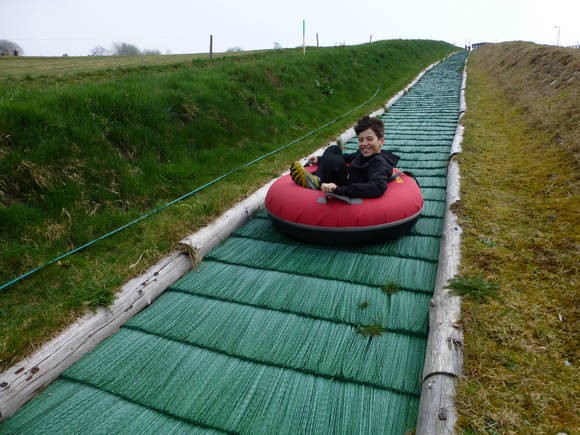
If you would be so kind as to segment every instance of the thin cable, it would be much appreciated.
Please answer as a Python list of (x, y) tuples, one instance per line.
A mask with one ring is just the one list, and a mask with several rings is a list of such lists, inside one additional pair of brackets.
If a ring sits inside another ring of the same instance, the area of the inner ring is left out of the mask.
[(201, 186), (141, 216), (89, 242), (56, 257), (37, 267), (32, 269), (25, 273), (0, 286), (1, 291), (50, 265), (82, 250), (129, 227), (160, 211), (209, 187), (221, 180), (254, 164), (296, 143), (304, 139), (334, 123), (367, 104), (376, 97), (382, 85), (379, 85), (374, 93), (371, 97), (361, 104), (331, 121), (284, 145), (255, 159), (229, 171)]

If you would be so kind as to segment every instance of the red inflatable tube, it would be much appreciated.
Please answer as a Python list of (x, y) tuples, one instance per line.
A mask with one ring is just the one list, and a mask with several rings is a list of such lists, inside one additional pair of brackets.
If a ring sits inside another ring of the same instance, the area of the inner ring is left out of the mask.
[[(307, 242), (326, 244), (359, 244), (395, 238), (408, 233), (417, 221), (423, 209), (423, 198), (418, 184), (412, 176), (395, 169), (396, 178), (389, 182), (387, 190), (380, 198), (359, 199), (339, 198), (321, 191), (304, 188), (294, 183), (289, 174), (282, 176), (268, 190), (265, 202), (266, 208), (278, 229), (288, 236)], [(316, 168), (307, 168), (312, 171)]]

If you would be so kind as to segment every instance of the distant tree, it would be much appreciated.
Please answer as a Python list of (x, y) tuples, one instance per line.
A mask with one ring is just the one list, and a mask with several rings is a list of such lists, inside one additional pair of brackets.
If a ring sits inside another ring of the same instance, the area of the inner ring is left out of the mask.
[(11, 41), (2, 39), (1, 41), (0, 39), (0, 55), (4, 56), (9, 55), (20, 55), (24, 54), (24, 53), (21, 47), (17, 44)]
[(274, 49), (277, 50), (282, 49), (281, 43), (280, 45), (278, 42), (274, 42)]
[(228, 52), (239, 52), (243, 51), (241, 47), (233, 47), (226, 50)]
[(108, 54), (108, 50), (105, 48), (99, 45), (97, 45), (91, 50), (90, 55), (93, 56), (105, 56)]
[(155, 49), (144, 49), (142, 53), (144, 55), (161, 55), (161, 53), (159, 50)]
[(122, 42), (118, 43), (113, 44), (112, 54), (118, 56), (133, 56), (141, 54), (140, 50), (134, 45)]

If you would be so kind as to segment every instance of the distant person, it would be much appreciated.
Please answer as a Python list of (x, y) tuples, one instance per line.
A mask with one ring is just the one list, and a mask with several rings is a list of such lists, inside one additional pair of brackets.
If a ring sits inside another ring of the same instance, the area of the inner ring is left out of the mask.
[(18, 50), (16, 48), (13, 52), (14, 57), (15, 56), (18, 56), (19, 54)]
[(293, 162), (290, 168), (290, 173), (294, 182), (302, 187), (320, 190), (324, 192), (354, 198), (374, 198), (382, 196), (387, 188), (387, 184), (393, 173), (393, 170), (400, 158), (388, 151), (381, 151), (384, 143), (384, 123), (379, 119), (366, 116), (358, 120), (354, 129), (358, 139), (359, 150), (354, 153), (343, 153), (339, 146), (333, 145), (327, 148), (321, 156), (311, 156), (309, 160), (310, 164), (319, 166), (314, 174), (303, 168), (299, 162)]

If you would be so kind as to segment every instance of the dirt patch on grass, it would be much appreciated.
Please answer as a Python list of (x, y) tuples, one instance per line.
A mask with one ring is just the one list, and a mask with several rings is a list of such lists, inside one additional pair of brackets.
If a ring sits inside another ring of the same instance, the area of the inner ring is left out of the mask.
[(467, 277), (479, 276), (499, 285), (498, 297), (478, 301), (465, 296), (463, 306), (466, 340), (464, 377), (460, 383), (457, 400), (461, 428), (464, 433), (579, 433), (577, 396), (578, 362), (578, 253), (580, 245), (580, 203), (578, 192), (580, 119), (579, 114), (579, 91), (580, 51), (522, 43), (489, 45), (471, 54), (468, 64), (466, 131), (463, 154), (460, 159), (462, 174), (462, 206), (458, 211), (464, 231), (461, 274)]

